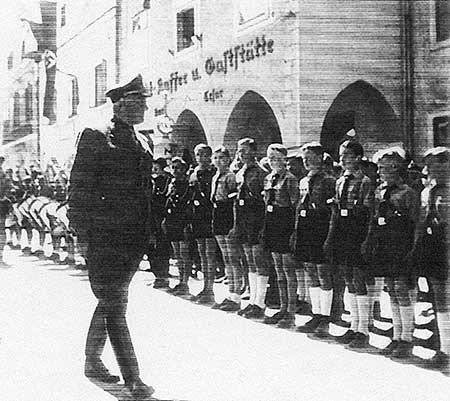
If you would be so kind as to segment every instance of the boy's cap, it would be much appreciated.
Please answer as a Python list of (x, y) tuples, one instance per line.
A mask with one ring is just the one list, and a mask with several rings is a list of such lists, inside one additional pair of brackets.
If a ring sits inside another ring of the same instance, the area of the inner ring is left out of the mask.
[(113, 104), (126, 96), (134, 94), (138, 94), (144, 97), (149, 97), (150, 95), (147, 90), (144, 86), (142, 77), (140, 74), (128, 83), (124, 85), (110, 90), (106, 92), (105, 96), (110, 98)]
[(352, 138), (356, 137), (356, 132), (354, 128), (352, 128), (352, 129), (348, 131), (345, 135), (346, 136)]
[(377, 151), (373, 156), (373, 159), (372, 159), (374, 163), (378, 163), (380, 159), (381, 159), (387, 156), (391, 156), (399, 158), (405, 160), (406, 153), (404, 149), (398, 146), (394, 146), (389, 148), (388, 148)]
[(435, 147), (430, 149), (426, 151), (423, 158), (425, 159), (426, 158), (430, 156), (440, 156), (447, 155), (448, 158), (450, 155), (450, 150), (449, 148), (442, 146), (438, 146), (440, 147)]

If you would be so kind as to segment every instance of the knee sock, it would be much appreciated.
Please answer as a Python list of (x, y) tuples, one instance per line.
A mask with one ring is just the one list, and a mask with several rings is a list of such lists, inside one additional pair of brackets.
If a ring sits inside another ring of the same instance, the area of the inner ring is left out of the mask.
[(248, 273), (249, 287), (250, 295), (250, 299), (249, 303), (253, 305), (255, 302), (257, 290), (257, 273), (255, 272), (250, 272)]
[(306, 285), (305, 280), (305, 274), (304, 270), (298, 269), (296, 269), (295, 274), (296, 274), (297, 282), (297, 290), (296, 292), (299, 300), (303, 301), (307, 301)]
[(21, 232), (20, 245), (22, 250), (23, 249), (29, 247), (29, 243), (28, 232), (27, 233), (26, 229), (22, 229)]
[(437, 321), (440, 337), (440, 341), (441, 345), (440, 350), (447, 355), (450, 356), (450, 312), (437, 312), (436, 315)]
[(373, 326), (374, 322), (374, 302), (379, 301), (381, 289), (377, 284), (373, 285), (367, 285), (368, 307), (368, 324)]
[(401, 340), (409, 342), (412, 342), (413, 333), (414, 329), (414, 305), (404, 306), (399, 306), (400, 311), (401, 323), (402, 327)]
[(369, 333), (369, 304), (370, 300), (369, 296), (365, 295), (357, 295), (356, 297), (357, 303), (359, 320), (358, 325), (358, 332), (368, 335)]
[(10, 229), (5, 229), (6, 240), (6, 244), (7, 243), (11, 242), (12, 238), (11, 236), (11, 232)]
[(296, 309), (297, 299), (296, 289), (297, 291), (297, 280), (294, 272), (292, 271), (291, 270), (291, 274), (287, 275), (287, 290), (288, 304), (287, 308), (288, 312), (293, 313), (295, 313)]
[(321, 313), (320, 300), (320, 287), (310, 287), (309, 291), (310, 293), (311, 302), (312, 312), (315, 315), (320, 315)]
[(277, 280), (278, 284), (278, 288), (280, 300), (280, 310), (282, 311), (286, 311), (288, 306), (288, 300), (287, 285), (287, 281), (285, 280)]
[(356, 332), (358, 331), (359, 323), (358, 305), (357, 304), (356, 294), (350, 293), (349, 294), (349, 304), (351, 316), (351, 325), (350, 330)]
[(321, 315), (329, 317), (331, 313), (331, 309), (333, 296), (333, 290), (324, 290), (320, 289), (320, 311)]
[(391, 308), (392, 312), (393, 332), (393, 340), (400, 340), (402, 336), (402, 324), (400, 312), (400, 307), (397, 301), (392, 299), (392, 296), (391, 299)]
[(256, 295), (254, 304), (258, 306), (263, 309), (265, 308), (265, 299), (267, 290), (267, 286), (269, 278), (268, 276), (258, 275), (256, 277)]
[(12, 244), (15, 246), (19, 245), (19, 241), (18, 236), (16, 231), (13, 231), (12, 234)]
[(241, 299), (240, 295), (236, 293), (230, 293), (230, 297), (231, 301), (232, 301), (240, 305)]

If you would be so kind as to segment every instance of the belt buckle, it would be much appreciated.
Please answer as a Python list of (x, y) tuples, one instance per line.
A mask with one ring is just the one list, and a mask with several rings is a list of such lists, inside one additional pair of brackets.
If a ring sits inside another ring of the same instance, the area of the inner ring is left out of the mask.
[(272, 213), (274, 209), (273, 210), (273, 205), (268, 205), (267, 208), (267, 212)]
[(433, 230), (432, 227), (427, 227), (427, 234), (432, 235), (433, 234)]
[(307, 216), (307, 210), (303, 209), (300, 211), (300, 216), (304, 218), (305, 217)]
[(340, 212), (341, 217), (348, 217), (349, 213), (348, 209), (341, 209)]
[(378, 220), (378, 224), (379, 226), (383, 226), (386, 225), (386, 221), (385, 217), (379, 217)]
[(239, 206), (244, 206), (245, 204), (245, 200), (244, 199), (240, 199), (239, 202)]

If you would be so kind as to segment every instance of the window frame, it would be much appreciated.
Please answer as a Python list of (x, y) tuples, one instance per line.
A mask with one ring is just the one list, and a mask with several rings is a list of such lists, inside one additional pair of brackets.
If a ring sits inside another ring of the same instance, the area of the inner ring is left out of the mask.
[(186, 55), (197, 51), (198, 47), (194, 42), (191, 46), (178, 50), (178, 30), (177, 17), (179, 13), (184, 12), (190, 9), (193, 9), (194, 19), (194, 25), (193, 29), (194, 35), (199, 35), (200, 29), (199, 0), (179, 0), (174, 2), (173, 13), (174, 17), (173, 28), (174, 33), (173, 44), (174, 57), (182, 57)]
[[(265, 13), (261, 16), (258, 16), (254, 18), (244, 22), (243, 24), (240, 24), (239, 17), (239, 2), (242, 0), (233, 0), (233, 12), (234, 26), (235, 36), (239, 36), (260, 28), (273, 22), (275, 14), (272, 0), (264, 0), (267, 4), (266, 5), (267, 8)], [(262, 2), (263, 0), (257, 0)]]
[[(108, 80), (108, 64), (106, 59), (102, 59), (101, 63), (96, 64), (94, 68), (94, 103), (93, 107), (98, 107), (104, 105), (107, 101), (105, 94), (107, 90)], [(104, 67), (105, 75), (103, 81), (103, 87), (101, 88), (99, 87), (98, 78), (100, 75), (100, 69)]]
[(448, 39), (441, 41), (437, 41), (436, 18), (436, 1), (440, 1), (438, 0), (430, 0), (430, 36), (431, 50), (437, 50), (445, 48), (450, 47), (450, 36)]
[[(71, 81), (70, 82), (70, 105), (69, 109), (70, 113), (68, 117), (68, 118), (72, 118), (78, 115), (78, 107), (80, 102), (79, 95), (79, 88), (78, 81), (76, 77), (72, 77)], [(77, 97), (77, 103), (75, 100)]]
[(438, 118), (448, 118), (449, 122), (450, 120), (450, 111), (440, 111), (442, 112), (431, 113), (429, 116), (429, 126), (430, 128), (429, 132), (431, 132), (430, 142), (432, 146), (432, 147), (441, 146), (450, 146), (450, 135), (449, 138), (449, 144), (447, 145), (436, 144), (435, 139), (434, 120)]
[(66, 26), (67, 24), (67, 4), (62, 4), (60, 8), (60, 27), (62, 28)]

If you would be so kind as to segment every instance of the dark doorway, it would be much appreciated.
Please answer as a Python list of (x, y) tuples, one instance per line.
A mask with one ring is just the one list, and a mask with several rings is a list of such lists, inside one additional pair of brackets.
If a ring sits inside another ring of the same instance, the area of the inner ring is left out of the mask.
[(344, 136), (350, 129), (354, 128), (362, 144), (366, 142), (398, 142), (403, 140), (399, 119), (390, 105), (382, 94), (375, 88), (366, 82), (361, 80), (350, 85), (340, 92), (333, 102), (328, 111), (324, 120), (321, 132), (321, 142), (325, 148), (333, 157), (337, 157), (339, 144), (341, 143)]
[(228, 147), (230, 151), (234, 153), (236, 146), (238, 140), (247, 137), (255, 139), (258, 145), (258, 150), (259, 156), (264, 156), (268, 145), (271, 143), (281, 143), (281, 132), (277, 121), (272, 109), (265, 99), (254, 91), (247, 91), (240, 99), (234, 108), (229, 118), (226, 129), (224, 139), (224, 145)]
[(187, 158), (187, 151), (192, 158), (194, 147), (200, 143), (207, 143), (207, 139), (203, 128), (197, 116), (192, 111), (185, 109), (179, 116), (174, 126), (174, 130), (171, 134), (173, 144), (175, 145), (172, 150), (174, 154), (171, 156), (178, 156)]

